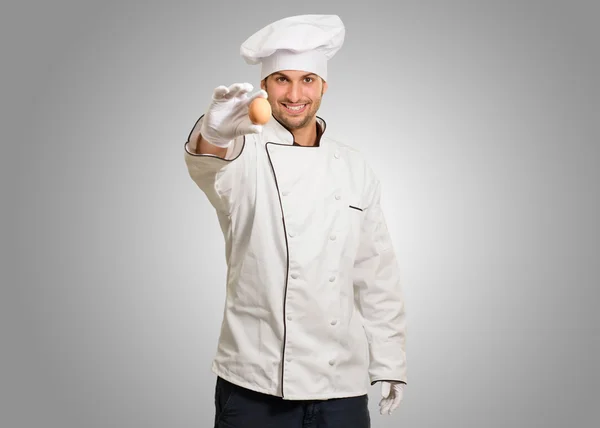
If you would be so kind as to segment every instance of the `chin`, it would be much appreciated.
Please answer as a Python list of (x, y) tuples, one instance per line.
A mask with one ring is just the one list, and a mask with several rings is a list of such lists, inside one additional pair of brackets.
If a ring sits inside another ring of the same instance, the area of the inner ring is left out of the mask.
[(302, 116), (304, 117), (299, 117), (289, 118), (285, 117), (280, 121), (285, 124), (290, 128), (295, 129), (304, 127), (310, 121), (308, 117), (306, 116)]

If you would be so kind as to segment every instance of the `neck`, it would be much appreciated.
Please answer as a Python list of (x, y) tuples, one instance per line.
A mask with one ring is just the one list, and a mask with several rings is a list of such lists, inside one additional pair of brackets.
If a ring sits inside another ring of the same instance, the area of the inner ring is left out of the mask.
[(294, 137), (295, 142), (300, 145), (305, 146), (314, 146), (316, 142), (317, 135), (316, 128), (316, 120), (317, 119), (313, 120), (307, 125), (301, 128), (291, 131)]

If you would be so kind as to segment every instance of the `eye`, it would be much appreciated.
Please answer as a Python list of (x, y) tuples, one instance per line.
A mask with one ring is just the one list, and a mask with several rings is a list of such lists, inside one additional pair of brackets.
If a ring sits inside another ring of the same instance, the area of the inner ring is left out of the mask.
[(306, 83), (312, 83), (313, 80), (315, 80), (311, 77), (306, 77), (305, 79)]
[(275, 79), (279, 82), (282, 82), (288, 79), (284, 78), (286, 77), (280, 76)]

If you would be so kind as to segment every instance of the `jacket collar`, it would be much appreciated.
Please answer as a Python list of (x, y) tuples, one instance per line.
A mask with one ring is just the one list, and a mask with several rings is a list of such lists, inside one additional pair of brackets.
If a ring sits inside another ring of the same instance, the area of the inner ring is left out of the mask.
[[(281, 144), (292, 145), (294, 144), (294, 138), (292, 133), (286, 128), (273, 116), (263, 127), (263, 131), (262, 132), (265, 142), (269, 142)], [(326, 127), (326, 122), (317, 115), (317, 126), (321, 128), (317, 130), (317, 145), (322, 145), (322, 135), (324, 134)]]

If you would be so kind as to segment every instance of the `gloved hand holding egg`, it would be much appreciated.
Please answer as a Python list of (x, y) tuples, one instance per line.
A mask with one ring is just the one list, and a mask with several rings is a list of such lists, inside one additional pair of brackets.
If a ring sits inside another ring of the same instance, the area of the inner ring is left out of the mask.
[(250, 83), (236, 83), (227, 87), (222, 85), (214, 89), (212, 100), (201, 124), (200, 133), (205, 140), (218, 147), (228, 147), (236, 137), (249, 134), (256, 134), (262, 132), (262, 126), (270, 120), (271, 112), (270, 106), (267, 99), (267, 91), (261, 90), (251, 96), (247, 95), (254, 89)]

